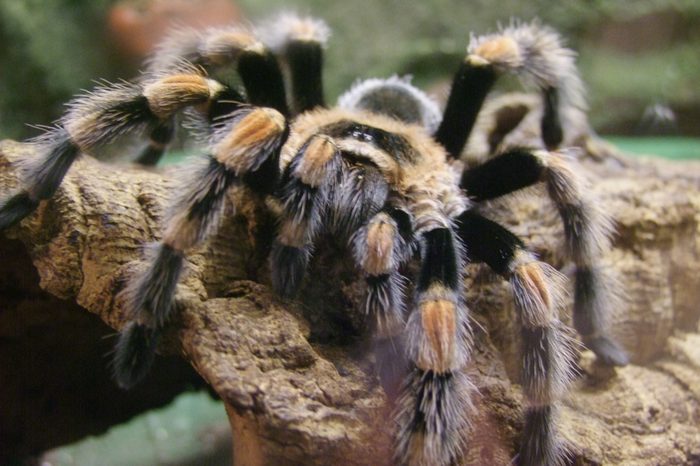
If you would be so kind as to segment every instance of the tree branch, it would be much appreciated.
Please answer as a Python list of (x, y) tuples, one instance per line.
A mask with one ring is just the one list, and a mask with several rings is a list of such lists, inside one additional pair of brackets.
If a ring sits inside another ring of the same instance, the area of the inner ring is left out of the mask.
[[(383, 392), (375, 379), (367, 339), (362, 337), (362, 314), (357, 308), (358, 286), (350, 269), (329, 276), (328, 256), (315, 260), (301, 303), (282, 302), (270, 292), (258, 233), (267, 220), (258, 209), (227, 216), (217, 234), (188, 256), (187, 274), (177, 290), (178, 314), (160, 351), (184, 356), (226, 403), (235, 436), (235, 456), (244, 464), (386, 464), (391, 457), (390, 432), (392, 425)], [(605, 262), (621, 282), (628, 297), (614, 315), (612, 332), (631, 353), (633, 365), (607, 372), (593, 363), (587, 351), (582, 358), (583, 375), (562, 404), (561, 429), (580, 464), (677, 464), (700, 460), (700, 335), (698, 331), (700, 291), (700, 216), (700, 165), (604, 157), (592, 162), (588, 153), (579, 158), (595, 174), (594, 189), (618, 222), (619, 236)], [(36, 214), (5, 234), (22, 242), (39, 274), (41, 288), (58, 297), (75, 302), (117, 330), (126, 323), (120, 292), (135, 269), (143, 265), (143, 244), (159, 240), (159, 223), (168, 195), (169, 172), (155, 173), (106, 164), (86, 157), (75, 164), (54, 198), (41, 204)], [(521, 423), (516, 329), (509, 287), (479, 264), (471, 264), (467, 277), (468, 300), (478, 326), (472, 361), (467, 370), (480, 391), (468, 455), (463, 464), (505, 464), (515, 455)], [(562, 238), (561, 227), (537, 189), (532, 195), (490, 204), (487, 214), (514, 229), (543, 259), (566, 271), (566, 264), (555, 247)], [(30, 147), (5, 140), (0, 146), (0, 186), (13, 186), (16, 182), (12, 161)]]

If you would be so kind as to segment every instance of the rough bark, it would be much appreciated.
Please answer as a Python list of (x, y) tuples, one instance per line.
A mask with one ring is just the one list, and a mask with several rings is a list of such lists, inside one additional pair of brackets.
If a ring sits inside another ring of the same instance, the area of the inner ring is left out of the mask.
[(123, 392), (112, 382), (108, 356), (116, 340), (114, 331), (96, 316), (87, 312), (72, 300), (62, 300), (40, 289), (38, 275), (21, 241), (3, 239), (0, 243), (0, 464), (24, 464), (27, 458), (53, 447), (77, 441), (88, 435), (95, 435), (144, 411), (167, 403), (187, 388), (205, 384), (189, 365), (177, 356), (159, 358), (146, 382), (131, 392)]
[[(334, 269), (342, 250), (321, 251), (299, 302), (285, 302), (274, 296), (267, 285), (263, 242), (255, 242), (267, 219), (254, 209), (226, 217), (218, 233), (188, 256), (187, 275), (178, 288), (178, 314), (160, 351), (182, 355), (226, 402), (234, 434), (235, 454), (240, 464), (304, 464), (373, 465), (389, 463), (391, 422), (385, 396), (375, 377), (361, 315), (356, 306), (359, 287), (348, 268)], [(579, 159), (594, 175), (593, 188), (618, 222), (618, 234), (606, 262), (621, 283), (627, 297), (614, 312), (612, 331), (630, 352), (633, 364), (613, 371), (597, 366), (588, 352), (581, 354), (581, 376), (562, 404), (561, 429), (578, 464), (699, 464), (700, 458), (700, 312), (697, 303), (700, 298), (700, 164), (639, 161), (613, 156), (593, 160), (584, 153)], [(112, 166), (85, 157), (74, 165), (56, 196), (5, 236), (22, 242), (39, 274), (41, 288), (96, 315), (116, 330), (126, 323), (120, 290), (134, 269), (143, 266), (144, 244), (159, 239), (159, 222), (167, 199), (169, 172), (154, 173)], [(517, 378), (516, 330), (509, 287), (479, 264), (471, 264), (467, 278), (468, 298), (477, 327), (472, 363), (466, 369), (479, 389), (477, 400), (479, 413), (470, 436), (470, 450), (462, 464), (508, 464), (517, 450), (521, 401)], [(520, 234), (541, 257), (564, 271), (568, 266), (557, 251), (562, 235), (558, 220), (540, 190), (489, 206), (489, 213)], [(5, 141), (0, 147), (0, 186), (16, 184), (12, 162), (27, 146)]]

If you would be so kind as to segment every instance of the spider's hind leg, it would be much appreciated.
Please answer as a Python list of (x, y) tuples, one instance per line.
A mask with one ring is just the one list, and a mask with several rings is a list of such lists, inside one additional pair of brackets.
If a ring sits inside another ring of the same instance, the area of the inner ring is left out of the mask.
[(565, 454), (555, 429), (555, 413), (556, 401), (566, 389), (573, 376), (574, 343), (563, 330), (557, 314), (558, 309), (563, 303), (563, 279), (558, 272), (546, 264), (535, 260), (526, 250), (522, 241), (510, 231), (472, 211), (467, 211), (458, 218), (459, 232), (471, 257), (484, 262), (496, 272), (510, 281), (521, 330), (521, 344), (522, 362), (521, 381), (526, 399), (525, 425), (521, 441), (519, 464), (526, 466), (559, 464)]
[(318, 107), (325, 107), (322, 70), (323, 64), (323, 50), (330, 35), (330, 29), (325, 22), (317, 18), (298, 16), (294, 14), (285, 13), (264, 24), (258, 29), (263, 40), (277, 55), (285, 66), (289, 80), (292, 112), (299, 114)]
[(468, 47), (467, 56), (456, 72), (441, 123), (434, 136), (437, 141), (444, 146), (451, 158), (459, 158), (467, 142), (485, 98), (499, 77), (504, 73), (514, 73), (527, 83), (534, 83), (542, 94), (544, 112), (540, 124), (544, 147), (552, 150), (557, 148), (565, 138), (567, 129), (575, 125), (572, 119), (586, 110), (583, 85), (575, 64), (575, 53), (564, 46), (561, 37), (553, 30), (534, 22), (533, 23), (513, 24), (496, 33), (472, 38)]
[(562, 153), (521, 149), (513, 149), (463, 173), (461, 186), (476, 202), (492, 199), (539, 182), (544, 182), (563, 222), (567, 256), (575, 263), (574, 325), (588, 347), (595, 352), (600, 361), (612, 365), (624, 365), (629, 362), (625, 351), (608, 335), (608, 315), (616, 301), (615, 282), (599, 264), (600, 257), (609, 247), (609, 239), (612, 229), (612, 221), (602, 210), (600, 205), (585, 186), (583, 178), (574, 172), (566, 156)]

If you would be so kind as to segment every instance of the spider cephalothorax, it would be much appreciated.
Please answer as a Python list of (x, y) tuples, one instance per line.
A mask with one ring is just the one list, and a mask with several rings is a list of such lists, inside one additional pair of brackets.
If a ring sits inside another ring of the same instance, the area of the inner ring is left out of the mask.
[[(405, 354), (392, 356), (406, 361), (404, 379), (397, 401), (396, 461), (418, 465), (451, 464), (465, 447), (470, 418), (472, 385), (463, 371), (470, 354), (470, 322), (464, 297), (462, 275), (467, 259), (482, 261), (511, 282), (522, 339), (522, 382), (527, 406), (519, 461), (526, 465), (555, 464), (564, 457), (554, 426), (556, 401), (571, 377), (572, 344), (557, 316), (561, 300), (561, 274), (535, 258), (516, 235), (478, 213), (478, 204), (539, 182), (545, 183), (564, 223), (567, 251), (576, 268), (574, 322), (584, 341), (605, 363), (625, 364), (625, 353), (606, 336), (605, 317), (610, 300), (597, 260), (607, 245), (610, 222), (592, 199), (566, 157), (555, 150), (566, 137), (568, 115), (584, 109), (581, 86), (570, 51), (562, 47), (557, 34), (536, 24), (514, 25), (495, 34), (474, 39), (456, 75), (443, 114), (427, 96), (403, 78), (362, 81), (340, 98), (338, 108), (325, 107), (321, 77), (322, 49), (329, 32), (321, 21), (286, 15), (260, 29), (261, 41), (254, 32), (239, 28), (179, 33), (161, 46), (139, 82), (108, 85), (77, 99), (59, 124), (36, 142), (40, 156), (24, 164), (22, 190), (0, 203), (0, 228), (17, 222), (54, 193), (75, 157), (125, 132), (146, 127), (152, 140), (140, 160), (158, 159), (173, 134), (175, 113), (189, 106), (207, 141), (206, 154), (188, 168), (166, 215), (162, 237), (146, 270), (131, 281), (127, 291), (132, 322), (122, 332), (114, 361), (117, 381), (126, 388), (136, 384), (148, 370), (161, 332), (172, 316), (173, 298), (188, 250), (204, 240), (216, 226), (228, 191), (242, 184), (264, 199), (278, 217), (278, 230), (270, 252), (271, 284), (283, 298), (296, 295), (319, 236), (330, 235), (348, 246), (366, 283), (365, 311), (378, 340), (402, 339)], [(534, 81), (543, 94), (542, 148), (509, 148), (481, 165), (462, 172), (458, 160), (486, 95), (499, 75), (510, 70)], [(233, 65), (243, 85), (242, 91), (211, 75)], [(415, 281), (405, 275), (412, 261), (418, 262)], [(403, 283), (413, 281), (409, 298)]]

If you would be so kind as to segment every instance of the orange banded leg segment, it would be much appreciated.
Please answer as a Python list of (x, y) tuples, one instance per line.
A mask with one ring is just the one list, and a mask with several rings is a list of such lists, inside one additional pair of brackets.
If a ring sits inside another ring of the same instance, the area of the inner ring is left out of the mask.
[(273, 245), (270, 257), (273, 287), (280, 296), (291, 297), (298, 291), (309, 261), (314, 239), (323, 225), (320, 210), (326, 203), (327, 192), (324, 188), (332, 173), (337, 170), (340, 156), (333, 140), (327, 136), (314, 135), (300, 149), (283, 173), (279, 193), (282, 204), (283, 214), (278, 235)]
[(558, 319), (557, 310), (562, 305), (562, 279), (556, 271), (546, 264), (536, 261), (524, 251), (516, 254), (510, 281), (514, 292), (516, 309), (521, 326), (522, 362), (521, 381), (526, 400), (525, 423), (521, 441), (520, 465), (559, 465), (566, 454), (556, 429), (556, 407), (559, 399), (566, 390), (573, 377), (574, 344), (563, 330), (563, 326)]
[(373, 327), (376, 338), (392, 338), (403, 332), (404, 318), (402, 279), (398, 269), (410, 259), (412, 238), (412, 231), (409, 214), (401, 209), (389, 207), (376, 215), (358, 231), (353, 240), (356, 262), (364, 273), (367, 289), (365, 308), (368, 316), (374, 323)]
[(403, 209), (387, 206), (383, 210), (370, 219), (353, 237), (353, 245), (356, 263), (364, 273), (366, 286), (365, 311), (370, 323), (377, 371), (383, 388), (391, 404), (396, 400), (407, 369), (404, 332), (405, 324), (404, 318), (405, 282), (398, 269), (411, 258), (413, 237), (410, 215)]
[(398, 403), (398, 409), (397, 458), (401, 464), (422, 465), (432, 464), (445, 465), (451, 464), (462, 452), (469, 416), (472, 409), (470, 394), (473, 387), (461, 371), (468, 358), (470, 338), (465, 307), (461, 299), (461, 270), (463, 263), (460, 250), (449, 228), (436, 228), (421, 234), (421, 269), (416, 291), (417, 308), (409, 316), (407, 342), (409, 358), (414, 366), (407, 379)]

